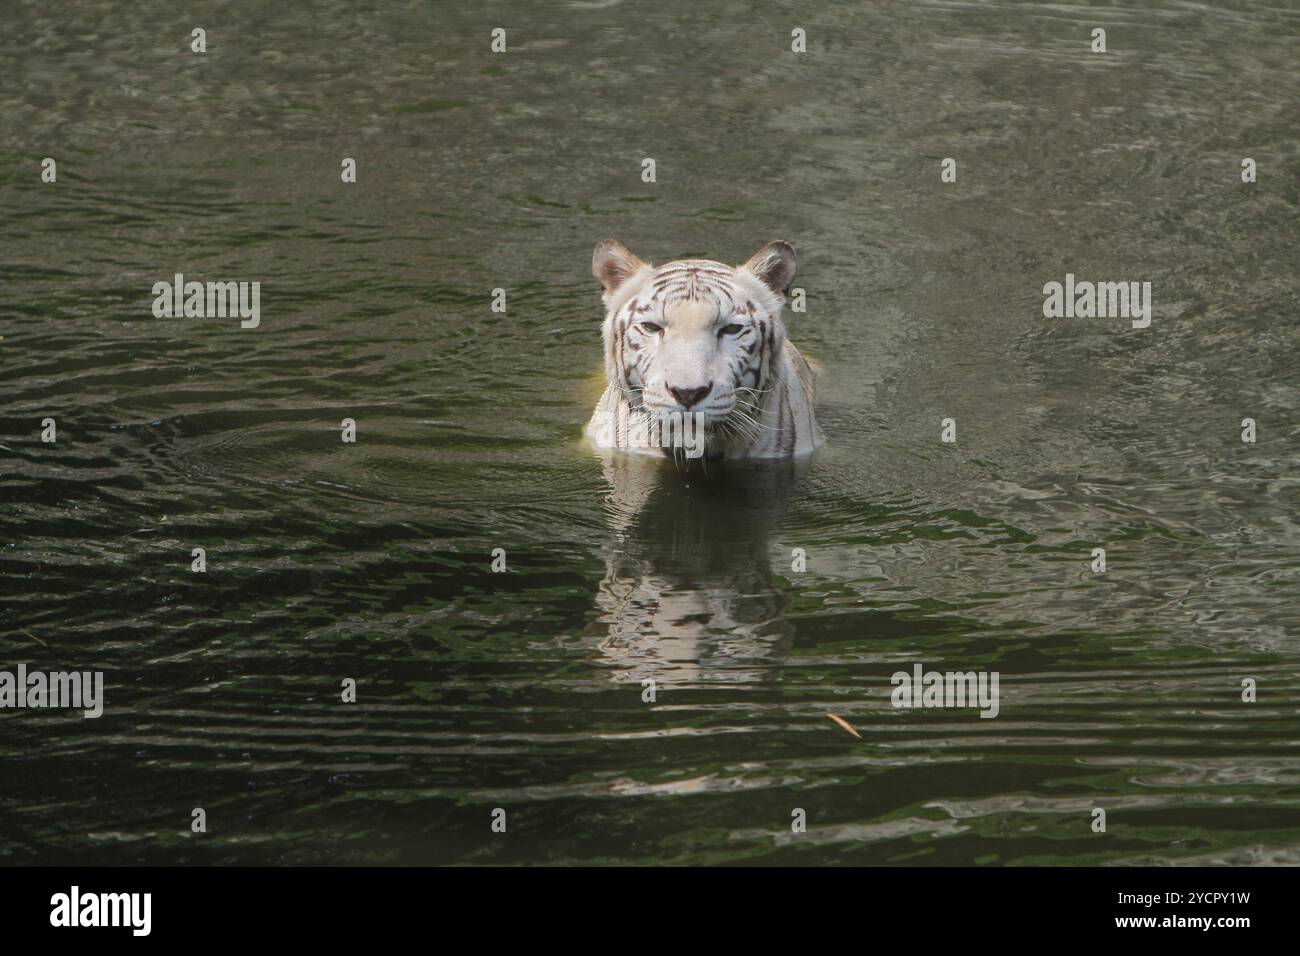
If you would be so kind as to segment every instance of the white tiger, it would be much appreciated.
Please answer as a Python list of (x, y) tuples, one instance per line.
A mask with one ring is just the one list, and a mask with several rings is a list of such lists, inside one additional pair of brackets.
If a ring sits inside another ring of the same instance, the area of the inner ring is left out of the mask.
[[(796, 347), (788, 341), (780, 313), (797, 265), (793, 248), (781, 240), (769, 242), (743, 265), (735, 268), (705, 259), (680, 260), (653, 268), (615, 240), (604, 240), (594, 249), (592, 272), (603, 288), (606, 387), (586, 431), (596, 447), (632, 451), (645, 451), (644, 435), (659, 433), (658, 423), (686, 418), (703, 424), (702, 451), (707, 458), (778, 458), (808, 454), (825, 442), (814, 415), (813, 371)], [(670, 447), (655, 447), (655, 452), (675, 453)]]

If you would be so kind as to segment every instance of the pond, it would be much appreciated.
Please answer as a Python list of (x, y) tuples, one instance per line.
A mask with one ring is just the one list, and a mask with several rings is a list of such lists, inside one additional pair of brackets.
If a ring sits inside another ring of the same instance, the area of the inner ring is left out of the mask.
[[(0, 93), (0, 503), (0, 668), (103, 672), (103, 713), (0, 710), (0, 861), (11, 863), (804, 864), (1300, 863), (1300, 609), (1296, 447), (1297, 11), (1263, 4), (799, 3), (464, 5), (249, 5), (197, 19), (171, 4), (150, 1), (61, 12), (31, 4), (10, 13), (0, 72), (19, 81)], [(737, 264), (777, 237), (796, 247), (804, 310), (785, 314), (790, 337), (818, 367), (818, 415), (828, 443), (808, 461), (739, 465), (597, 455), (581, 436), (603, 384), (600, 292), (589, 271), (593, 245), (610, 236), (654, 263), (699, 256)], [(891, 675), (926, 671), (998, 674), (999, 708), (896, 708)], [(194, 280), (260, 284), (259, 321), (155, 313), (153, 286)], [(1149, 284), (1149, 321), (1045, 312), (1045, 285), (1077, 281)]]

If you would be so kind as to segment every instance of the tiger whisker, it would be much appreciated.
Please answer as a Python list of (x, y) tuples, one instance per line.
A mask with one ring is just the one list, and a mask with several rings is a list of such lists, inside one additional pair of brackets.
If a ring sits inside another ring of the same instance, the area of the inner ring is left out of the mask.
[(747, 425), (759, 428), (765, 428), (779, 433), (783, 430), (779, 427), (767, 425), (759, 421), (755, 418), (744, 412), (737, 409), (733, 413), (737, 419), (746, 423)]

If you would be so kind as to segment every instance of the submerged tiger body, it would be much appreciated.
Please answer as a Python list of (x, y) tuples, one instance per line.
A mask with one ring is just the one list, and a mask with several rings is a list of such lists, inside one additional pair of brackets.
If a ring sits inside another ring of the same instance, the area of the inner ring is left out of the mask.
[(787, 338), (780, 312), (795, 269), (794, 249), (780, 240), (766, 245), (744, 265), (734, 268), (707, 259), (680, 260), (655, 268), (643, 262), (618, 242), (609, 239), (597, 245), (593, 258), (593, 274), (602, 285), (606, 316), (603, 329), (606, 387), (586, 431), (595, 446), (612, 449), (696, 457), (695, 447), (707, 458), (777, 458), (806, 455), (825, 442), (815, 419), (813, 374), (806, 360)]

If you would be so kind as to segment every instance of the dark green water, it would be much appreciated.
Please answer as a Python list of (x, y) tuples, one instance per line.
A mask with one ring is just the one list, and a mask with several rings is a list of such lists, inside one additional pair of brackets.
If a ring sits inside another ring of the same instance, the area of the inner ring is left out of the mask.
[[(1300, 528), (1297, 524), (1297, 44), (1300, 14), (1291, 4), (745, 3), (229, 4), (201, 17), (153, 0), (74, 6), (5, 3), (0, 55), (0, 668), (103, 670), (105, 716), (0, 710), (0, 860), (10, 863), (1300, 863)], [(789, 318), (792, 338), (821, 366), (819, 415), (829, 443), (804, 470), (731, 468), (705, 476), (594, 456), (579, 437), (598, 391), (600, 304), (588, 267), (593, 244), (612, 235), (655, 262), (695, 254), (739, 263), (771, 237), (795, 243), (809, 310)], [(913, 665), (1001, 674), (1001, 714), (892, 708), (889, 675)], [(260, 328), (225, 319), (154, 318), (151, 287), (175, 274), (262, 283)], [(1042, 285), (1065, 277), (1153, 283), (1153, 324), (1137, 331), (1124, 319), (1044, 319)], [(1107, 28), (1107, 54), (1089, 52), (1092, 27)], [(208, 53), (188, 51), (194, 26), (208, 30)], [(492, 28), (506, 28), (510, 52), (490, 53)], [(957, 444), (938, 441), (942, 418), (957, 419)], [(792, 28), (808, 30), (808, 53), (790, 53)], [(958, 182), (940, 183), (942, 158), (957, 158)], [(358, 182), (340, 182), (341, 158), (357, 159)], [(42, 418), (58, 420), (57, 444), (40, 442)], [(192, 808), (207, 810), (208, 833), (190, 833)], [(1241, 183), (1241, 158), (1257, 160), (1258, 183)], [(58, 183), (40, 182), (45, 156), (58, 160)], [(207, 573), (190, 572), (192, 548), (207, 549)], [(496, 287), (508, 290), (507, 315), (488, 309)], [(339, 441), (343, 418), (357, 420), (357, 444)], [(358, 681), (358, 703), (339, 701), (344, 678)], [(507, 833), (489, 831), (494, 807), (508, 811)], [(657, 183), (640, 181), (642, 158), (657, 160)], [(1258, 702), (1241, 702), (1244, 677), (1258, 680)], [(1257, 420), (1258, 441), (1241, 442), (1242, 418)], [(790, 833), (793, 809), (807, 811), (807, 833)]]

